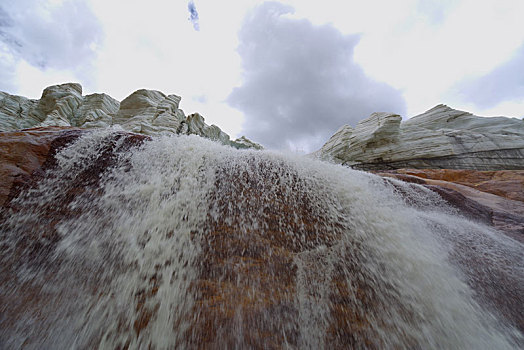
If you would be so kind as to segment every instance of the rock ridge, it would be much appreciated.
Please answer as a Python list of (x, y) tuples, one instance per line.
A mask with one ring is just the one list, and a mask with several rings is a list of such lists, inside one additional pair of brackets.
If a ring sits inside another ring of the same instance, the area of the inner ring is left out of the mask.
[(236, 140), (231, 140), (229, 135), (224, 132), (216, 125), (207, 125), (202, 115), (195, 113), (186, 116), (183, 110), (178, 107), (182, 97), (173, 94), (168, 95), (156, 90), (139, 89), (120, 102), (105, 93), (97, 93), (84, 96), (82, 92), (82, 86), (77, 83), (66, 83), (47, 87), (39, 100), (35, 100), (0, 92), (0, 132), (14, 131), (38, 127), (57, 126), (64, 127), (93, 128), (100, 128), (118, 125), (127, 131), (150, 136), (166, 134), (194, 134), (237, 148), (247, 148), (262, 149), (262, 146), (243, 137)]
[(521, 119), (502, 117), (480, 117), (467, 112), (456, 110), (441, 104), (402, 123), (399, 115), (391, 113), (373, 113), (370, 117), (359, 122), (354, 129), (346, 125), (339, 129), (320, 150), (315, 153), (318, 157), (363, 170), (377, 170), (406, 168), (429, 169), (449, 169), (496, 170), (524, 170), (524, 123)]

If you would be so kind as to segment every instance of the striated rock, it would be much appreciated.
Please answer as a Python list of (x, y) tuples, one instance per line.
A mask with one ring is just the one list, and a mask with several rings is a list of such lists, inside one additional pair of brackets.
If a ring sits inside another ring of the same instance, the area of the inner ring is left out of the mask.
[(72, 126), (72, 120), (83, 101), (81, 84), (71, 83), (70, 83), (47, 87), (44, 91), (38, 105), (38, 110), (42, 112), (45, 116), (38, 126)]
[(261, 146), (248, 140), (242, 141), (231, 141), (229, 136), (221, 130), (218, 126), (206, 124), (203, 117), (197, 113), (192, 114), (187, 117), (179, 107), (181, 97), (174, 95), (166, 95), (159, 91), (142, 89), (136, 91), (120, 102), (105, 94), (93, 94), (82, 97), (82, 86), (73, 82), (49, 87), (44, 90), (40, 100), (33, 100), (0, 92), (0, 131), (12, 131), (36, 127), (54, 126), (88, 128), (99, 128), (114, 125), (119, 125), (125, 130), (145, 135), (176, 134), (194, 134), (228, 145), (238, 148), (248, 148), (261, 149)]
[(366, 157), (367, 150), (374, 150), (384, 146), (396, 143), (399, 137), (401, 117), (398, 115), (394, 115), (386, 113), (373, 113), (370, 117), (358, 123), (356, 127), (351, 134), (348, 141), (349, 143), (349, 152), (356, 155), (357, 160)]
[(238, 149), (247, 148), (251, 148), (259, 150), (263, 149), (263, 148), (260, 144), (253, 142), (245, 137), (246, 136), (241, 136), (241, 137), (231, 142), (233, 146), (237, 148)]
[(321, 150), (315, 152), (316, 155), (321, 157), (335, 160), (335, 161), (339, 163), (347, 146), (353, 130), (349, 125), (343, 125), (324, 145)]
[[(186, 133), (189, 134), (204, 135), (205, 137), (215, 141), (218, 141), (224, 144), (230, 144), (230, 137), (226, 134), (220, 130), (220, 128), (215, 125), (208, 126), (204, 121), (204, 119), (199, 113), (195, 113), (188, 116), (186, 121), (187, 127)], [(184, 130), (186, 128), (183, 126)]]
[(34, 126), (41, 122), (46, 117), (41, 111), (37, 109), (38, 105), (38, 100), (32, 100), (24, 97), (11, 95), (4, 92), (0, 92), (0, 130), (5, 131), (9, 131), (18, 130)]
[(120, 103), (115, 99), (106, 94), (92, 94), (84, 97), (82, 105), (78, 109), (72, 121), (72, 125), (79, 127), (86, 128), (106, 127), (112, 124), (113, 115), (117, 113), (120, 107)]
[(524, 121), (515, 118), (495, 117), (488, 118), (475, 116), (469, 113), (452, 109), (444, 105), (439, 105), (428, 111), (401, 123), (398, 114), (374, 113), (368, 118), (358, 123), (354, 130), (347, 126), (339, 130), (316, 154), (319, 158), (327, 159), (359, 169), (371, 170), (407, 168), (429, 168), (491, 170), (514, 169), (524, 169)]
[(185, 119), (183, 112), (177, 108), (181, 98), (175, 95), (171, 95), (167, 96), (158, 91), (141, 89), (136, 91), (121, 102), (119, 110), (114, 117), (112, 122), (121, 126), (125, 129), (133, 132), (151, 135), (174, 132), (179, 133), (181, 124)]

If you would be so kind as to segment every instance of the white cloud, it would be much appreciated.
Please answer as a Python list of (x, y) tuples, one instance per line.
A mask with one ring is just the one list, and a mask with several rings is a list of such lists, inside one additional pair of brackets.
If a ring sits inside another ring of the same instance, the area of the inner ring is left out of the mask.
[[(77, 0), (52, 1), (46, 2), (31, 0), (5, 0), (1, 6), (4, 19), (2, 29), (2, 52), (4, 68), (16, 72), (20, 63), (25, 62), (43, 72), (47, 70), (53, 71), (50, 76), (55, 75), (55, 70), (70, 71), (75, 76), (89, 84), (91, 80), (92, 73), (90, 64), (96, 57), (96, 47), (101, 40), (101, 34), (98, 21), (85, 1)], [(11, 73), (2, 84), (9, 89), (15, 88), (18, 92), (25, 90), (25, 86), (35, 82), (29, 81), (22, 81)]]
[(242, 85), (234, 89), (228, 100), (232, 105), (245, 113), (244, 131), (248, 136), (270, 148), (287, 148), (311, 151), (319, 147), (342, 125), (347, 123), (353, 125), (376, 110), (403, 113), (405, 106), (399, 92), (391, 87), (368, 78), (359, 66), (353, 62), (353, 50), (359, 39), (357, 35), (344, 35), (331, 25), (314, 26), (309, 20), (291, 18), (286, 15), (292, 12), (292, 8), (281, 4), (268, 2), (257, 7), (245, 22), (240, 32), (240, 45), (238, 50), (242, 58), (244, 72)]
[[(236, 49), (239, 43), (237, 35), (247, 11), (263, 1), (257, 0), (193, 0), (198, 9), (199, 31), (195, 31), (192, 22), (188, 20), (188, 1), (176, 0), (2, 0), (0, 15), (0, 89), (13, 93), (39, 95), (45, 86), (69, 79), (82, 83), (85, 93), (105, 92), (120, 100), (138, 88), (149, 88), (182, 95), (181, 107), (188, 113), (199, 111), (206, 117), (206, 121), (216, 124), (233, 136), (240, 136), (243, 114), (224, 102), (234, 86), (241, 85), (241, 61)], [(482, 108), (452, 90), (464, 78), (475, 79), (487, 75), (510, 58), (524, 41), (521, 16), (524, 11), (524, 0), (407, 0), (387, 1), (379, 0), (353, 1), (326, 0), (320, 1), (281, 0), (296, 9), (296, 13), (284, 15), (289, 19), (306, 19), (318, 27), (329, 24), (344, 35), (359, 35), (360, 41), (353, 46), (353, 58), (367, 76), (386, 83), (401, 91), (407, 103), (407, 116), (413, 116), (441, 102), (477, 113), (488, 111), (499, 115), (521, 107), (516, 99)], [(504, 102), (507, 97), (501, 96), (499, 100)], [(340, 123), (352, 122), (348, 118)]]
[[(21, 59), (16, 62), (14, 73), (15, 77), (14, 81), (17, 86), (22, 86), (18, 90), (20, 95), (30, 98), (37, 99), (41, 96), (43, 87), (70, 82), (77, 82), (78, 80), (73, 71), (59, 69), (49, 68), (42, 70), (29, 63), (23, 59)], [(23, 83), (30, 80), (33, 84), (25, 84)]]
[(449, 98), (468, 107), (468, 110), (487, 115), (495, 114), (520, 117), (524, 116), (524, 42), (519, 49), (505, 62), (496, 67), (486, 74), (468, 77), (458, 82), (449, 92)]
[[(438, 23), (428, 22), (425, 17), (412, 10), (399, 19), (396, 26), (387, 27), (364, 34), (361, 42), (356, 50), (356, 60), (363, 65), (366, 72), (372, 76), (403, 90), (408, 104), (408, 113), (412, 115), (423, 111), (439, 103), (449, 103), (453, 100), (447, 100), (448, 90), (459, 80), (466, 76), (486, 73), (501, 63), (518, 48), (524, 37), (521, 15), (524, 11), (524, 2), (508, 0), (492, 1), (478, 1), (464, 0), (456, 3), (446, 11)], [(382, 18), (376, 18), (377, 23)]]
[[(121, 100), (135, 90), (141, 88), (147, 88), (159, 90), (169, 94), (173, 93), (182, 96), (181, 106), (187, 114), (198, 111), (206, 118), (206, 122), (215, 124), (234, 137), (239, 135), (242, 118), (242, 114), (223, 102), (240, 77), (240, 60), (235, 51), (238, 42), (237, 31), (246, 11), (255, 1), (236, 2), (234, 6), (227, 6), (222, 2), (210, 0), (201, 0), (197, 2), (198, 7), (200, 30), (196, 32), (188, 18), (187, 2), (153, 0), (146, 2), (117, 0), (109, 2), (105, 0), (92, 0), (93, 8), (103, 25), (105, 39), (96, 64), (96, 79), (100, 89)], [(207, 96), (205, 103), (197, 99), (203, 95)], [(121, 12), (116, 21), (114, 14)]]

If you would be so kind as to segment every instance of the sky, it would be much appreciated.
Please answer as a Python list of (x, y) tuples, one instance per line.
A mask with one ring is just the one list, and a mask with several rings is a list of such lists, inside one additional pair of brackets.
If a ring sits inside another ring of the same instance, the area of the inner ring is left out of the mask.
[(342, 124), (354, 125), (374, 112), (392, 112), (402, 115), (404, 119), (417, 115), (441, 103), (482, 116), (524, 117), (524, 1), (520, 0), (325, 0), (321, 1), (287, 0), (269, 2), (252, 0), (0, 0), (0, 91), (38, 99), (46, 86), (67, 82), (82, 83), (84, 95), (102, 91), (121, 101), (137, 89), (146, 88), (182, 96), (181, 108), (187, 113), (200, 112), (209, 124), (215, 124), (234, 138), (244, 135), (268, 148), (304, 152), (316, 151)]

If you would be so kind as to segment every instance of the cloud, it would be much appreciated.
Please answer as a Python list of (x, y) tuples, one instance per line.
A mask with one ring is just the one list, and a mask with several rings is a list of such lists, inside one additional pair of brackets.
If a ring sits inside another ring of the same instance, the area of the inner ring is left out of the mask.
[(194, 96), (192, 98), (193, 101), (203, 104), (207, 103), (208, 99), (206, 95), (204, 94), (200, 95)]
[(0, 90), (6, 90), (13, 91), (15, 87), (14, 81), (15, 75), (13, 67), (15, 63), (14, 56), (14, 50), (17, 46), (17, 43), (10, 37), (6, 31), (12, 24), (12, 19), (0, 6)]
[[(71, 0), (43, 2), (38, 0), (31, 0), (19, 1), (7, 0), (0, 8), (0, 53), (2, 60), (0, 67), (3, 72), (7, 69), (12, 72), (16, 70), (16, 66), (22, 60), (42, 71), (49, 69), (72, 70), (80, 77), (89, 80), (90, 72), (90, 64), (96, 55), (96, 49), (102, 38), (102, 33), (99, 22), (85, 1), (79, 0)], [(11, 89), (15, 83), (15, 78), (12, 74), (6, 77), (6, 73), (1, 73), (0, 90)]]
[(195, 5), (193, 1), (191, 0), (188, 4), (188, 10), (190, 14), (190, 18), (188, 19), (192, 22), (194, 30), (198, 31), (200, 30), (199, 21), (199, 16)]
[(522, 100), (524, 96), (524, 42), (510, 60), (500, 65), (484, 76), (468, 79), (458, 84), (455, 89), (463, 100), (474, 104), (478, 107), (484, 109), (493, 107), (503, 102)]
[(242, 59), (243, 77), (242, 85), (234, 89), (227, 100), (230, 105), (242, 111), (245, 116), (243, 131), (248, 137), (270, 148), (310, 151), (317, 149), (343, 124), (354, 125), (374, 111), (389, 111), (397, 113), (405, 113), (405, 103), (399, 92), (386, 84), (374, 81), (365, 75), (361, 67), (353, 61), (353, 51), (359, 40), (359, 35), (345, 35), (331, 25), (314, 26), (309, 20), (290, 18), (293, 8), (278, 3), (268, 2), (255, 8), (245, 21), (239, 33), (239, 44), (238, 51)]
[(416, 8), (419, 13), (427, 19), (430, 23), (435, 25), (439, 24), (443, 24), (447, 14), (452, 7), (457, 5), (457, 2), (452, 0), (418, 0), (416, 4)]

